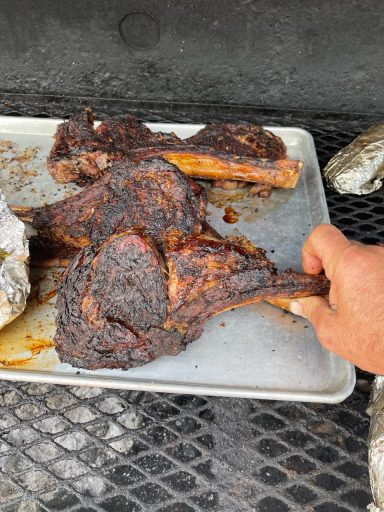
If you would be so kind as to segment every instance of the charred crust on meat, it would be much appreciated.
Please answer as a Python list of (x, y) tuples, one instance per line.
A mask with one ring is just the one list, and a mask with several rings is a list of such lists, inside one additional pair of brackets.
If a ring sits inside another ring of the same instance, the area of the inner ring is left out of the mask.
[(93, 121), (93, 115), (89, 109), (71, 116), (69, 120), (64, 122), (58, 126), (55, 136), (55, 140), (47, 160), (48, 170), (57, 182), (64, 183), (81, 179), (85, 176), (94, 179), (98, 179), (108, 167), (110, 161), (114, 159), (117, 152), (113, 146), (99, 137), (94, 130)]
[(194, 135), (185, 140), (187, 143), (198, 146), (205, 146), (214, 148), (219, 151), (228, 152), (237, 155), (258, 158), (266, 158), (275, 160), (287, 158), (285, 145), (280, 137), (256, 124), (222, 124), (208, 124)]
[(137, 148), (155, 145), (180, 145), (184, 143), (173, 133), (168, 134), (153, 132), (143, 124), (134, 116), (129, 114), (108, 118), (95, 129), (93, 115), (89, 108), (84, 111), (76, 113), (58, 126), (55, 136), (55, 141), (47, 161), (49, 171), (56, 181), (63, 183), (73, 181), (82, 183), (100, 178), (114, 161), (122, 159), (132, 150)]
[(91, 247), (86, 248), (79, 253), (65, 273), (58, 295), (57, 304), (58, 313), (55, 339), (56, 347), (62, 361), (78, 367), (95, 369), (100, 368), (126, 368), (142, 365), (165, 353), (175, 354), (183, 348), (184, 341), (179, 333), (174, 329), (164, 330), (168, 309), (166, 278), (158, 253), (152, 242), (146, 235), (139, 231), (130, 230), (110, 237), (97, 248)]
[(35, 209), (33, 215), (33, 226), (55, 244), (79, 249), (92, 244), (99, 244), (119, 229), (123, 231), (134, 226), (140, 227), (154, 239), (161, 246), (166, 231), (170, 229), (179, 229), (187, 234), (201, 231), (205, 217), (207, 200), (203, 188), (182, 173), (173, 165), (159, 158), (151, 158), (137, 165), (128, 160), (122, 160), (114, 164), (110, 171), (94, 183), (88, 186), (72, 197), (44, 207)]
[(183, 141), (173, 133), (153, 132), (143, 124), (134, 116), (130, 114), (112, 117), (107, 119), (96, 128), (96, 133), (105, 143), (110, 144), (123, 154), (127, 154), (132, 150), (138, 148), (156, 145), (165, 145), (169, 144), (176, 145), (182, 145)]

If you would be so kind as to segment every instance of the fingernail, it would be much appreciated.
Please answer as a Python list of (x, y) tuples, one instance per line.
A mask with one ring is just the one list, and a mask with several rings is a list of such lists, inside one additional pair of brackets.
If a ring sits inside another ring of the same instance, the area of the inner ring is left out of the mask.
[(289, 308), (291, 312), (292, 313), (299, 316), (303, 316), (303, 308), (300, 302), (295, 300), (293, 301), (291, 301), (289, 305)]

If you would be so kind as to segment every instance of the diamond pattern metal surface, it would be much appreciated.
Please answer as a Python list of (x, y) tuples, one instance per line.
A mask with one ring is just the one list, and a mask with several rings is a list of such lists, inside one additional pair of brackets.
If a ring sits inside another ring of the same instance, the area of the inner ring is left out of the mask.
[[(361, 511), (371, 501), (368, 482), (366, 442), (369, 422), (365, 413), (369, 390), (369, 376), (361, 373), (357, 388), (352, 396), (341, 405), (306, 404), (106, 390), (101, 389), (0, 382), (0, 510), (7, 512), (123, 512), (127, 511), (180, 512), (218, 511), (233, 512), (275, 512), (296, 511), (319, 512), (344, 512)], [(326, 190), (332, 221), (348, 235), (358, 240), (376, 243), (383, 240), (382, 218), (384, 189), (364, 198), (341, 196)], [(353, 139), (361, 131), (355, 124), (349, 131), (337, 129), (325, 120), (320, 127), (290, 119), (283, 124), (299, 125), (311, 130), (315, 138), (321, 166), (340, 148)]]
[[(342, 405), (338, 406), (156, 394), (96, 389), (90, 390), (44, 385), (38, 395), (36, 385), (7, 383), (0, 384), (2, 397), (14, 397), (1, 411), (11, 416), (20, 410), (25, 411), (22, 419), (1, 428), (2, 445), (0, 459), (0, 502), (20, 510), (28, 504), (39, 510), (60, 511), (100, 510), (177, 511), (223, 510), (227, 511), (330, 510), (359, 510), (370, 501), (367, 482), (366, 445), (368, 419), (364, 414), (367, 394), (358, 391)], [(54, 414), (42, 404), (52, 403), (52, 397), (65, 405)], [(109, 410), (101, 416), (100, 406)]]

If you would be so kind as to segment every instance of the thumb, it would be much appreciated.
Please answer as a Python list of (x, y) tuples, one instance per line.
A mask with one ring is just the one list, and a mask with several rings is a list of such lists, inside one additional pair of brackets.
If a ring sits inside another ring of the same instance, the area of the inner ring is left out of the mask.
[(289, 306), (290, 311), (294, 314), (308, 319), (312, 323), (316, 330), (320, 327), (321, 324), (328, 323), (333, 319), (334, 311), (330, 308), (329, 303), (324, 297), (316, 296), (309, 297), (301, 298), (292, 301)]

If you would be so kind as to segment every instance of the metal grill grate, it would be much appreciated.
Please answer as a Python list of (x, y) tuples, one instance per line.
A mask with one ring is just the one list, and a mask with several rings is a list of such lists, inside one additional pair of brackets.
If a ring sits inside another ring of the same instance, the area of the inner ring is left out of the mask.
[[(361, 373), (358, 388), (348, 400), (338, 406), (128, 392), (31, 384), (0, 383), (0, 509), (5, 512), (73, 511), (80, 512), (123, 512), (127, 511), (170, 512), (214, 511), (237, 512), (283, 512), (287, 511), (328, 512), (344, 512), (361, 511), (370, 501), (367, 466), (366, 441), (369, 423), (365, 412), (369, 389), (369, 378)], [(349, 235), (363, 241), (377, 242), (383, 239), (383, 230), (378, 220), (382, 218), (383, 190), (364, 198), (342, 197), (327, 191), (332, 221)], [(309, 126), (315, 138), (321, 166), (340, 148), (352, 140), (360, 130), (336, 131), (324, 123), (324, 128)], [(290, 120), (284, 124), (299, 125), (308, 129), (308, 123)]]
[[(361, 510), (369, 501), (366, 464), (366, 439), (369, 421), (364, 415), (366, 397), (359, 392), (341, 406), (333, 407), (319, 405), (152, 394), (137, 392), (119, 392), (97, 389), (56, 387), (38, 384), (16, 385), (2, 383), (0, 396), (2, 440), (0, 459), (1, 476), (0, 489), (1, 511), (21, 510), (156, 511), (191, 511), (212, 510), (235, 511), (262, 511), (313, 510), (317, 512)], [(36, 509), (20, 508), (21, 503), (26, 500), (34, 502)]]

